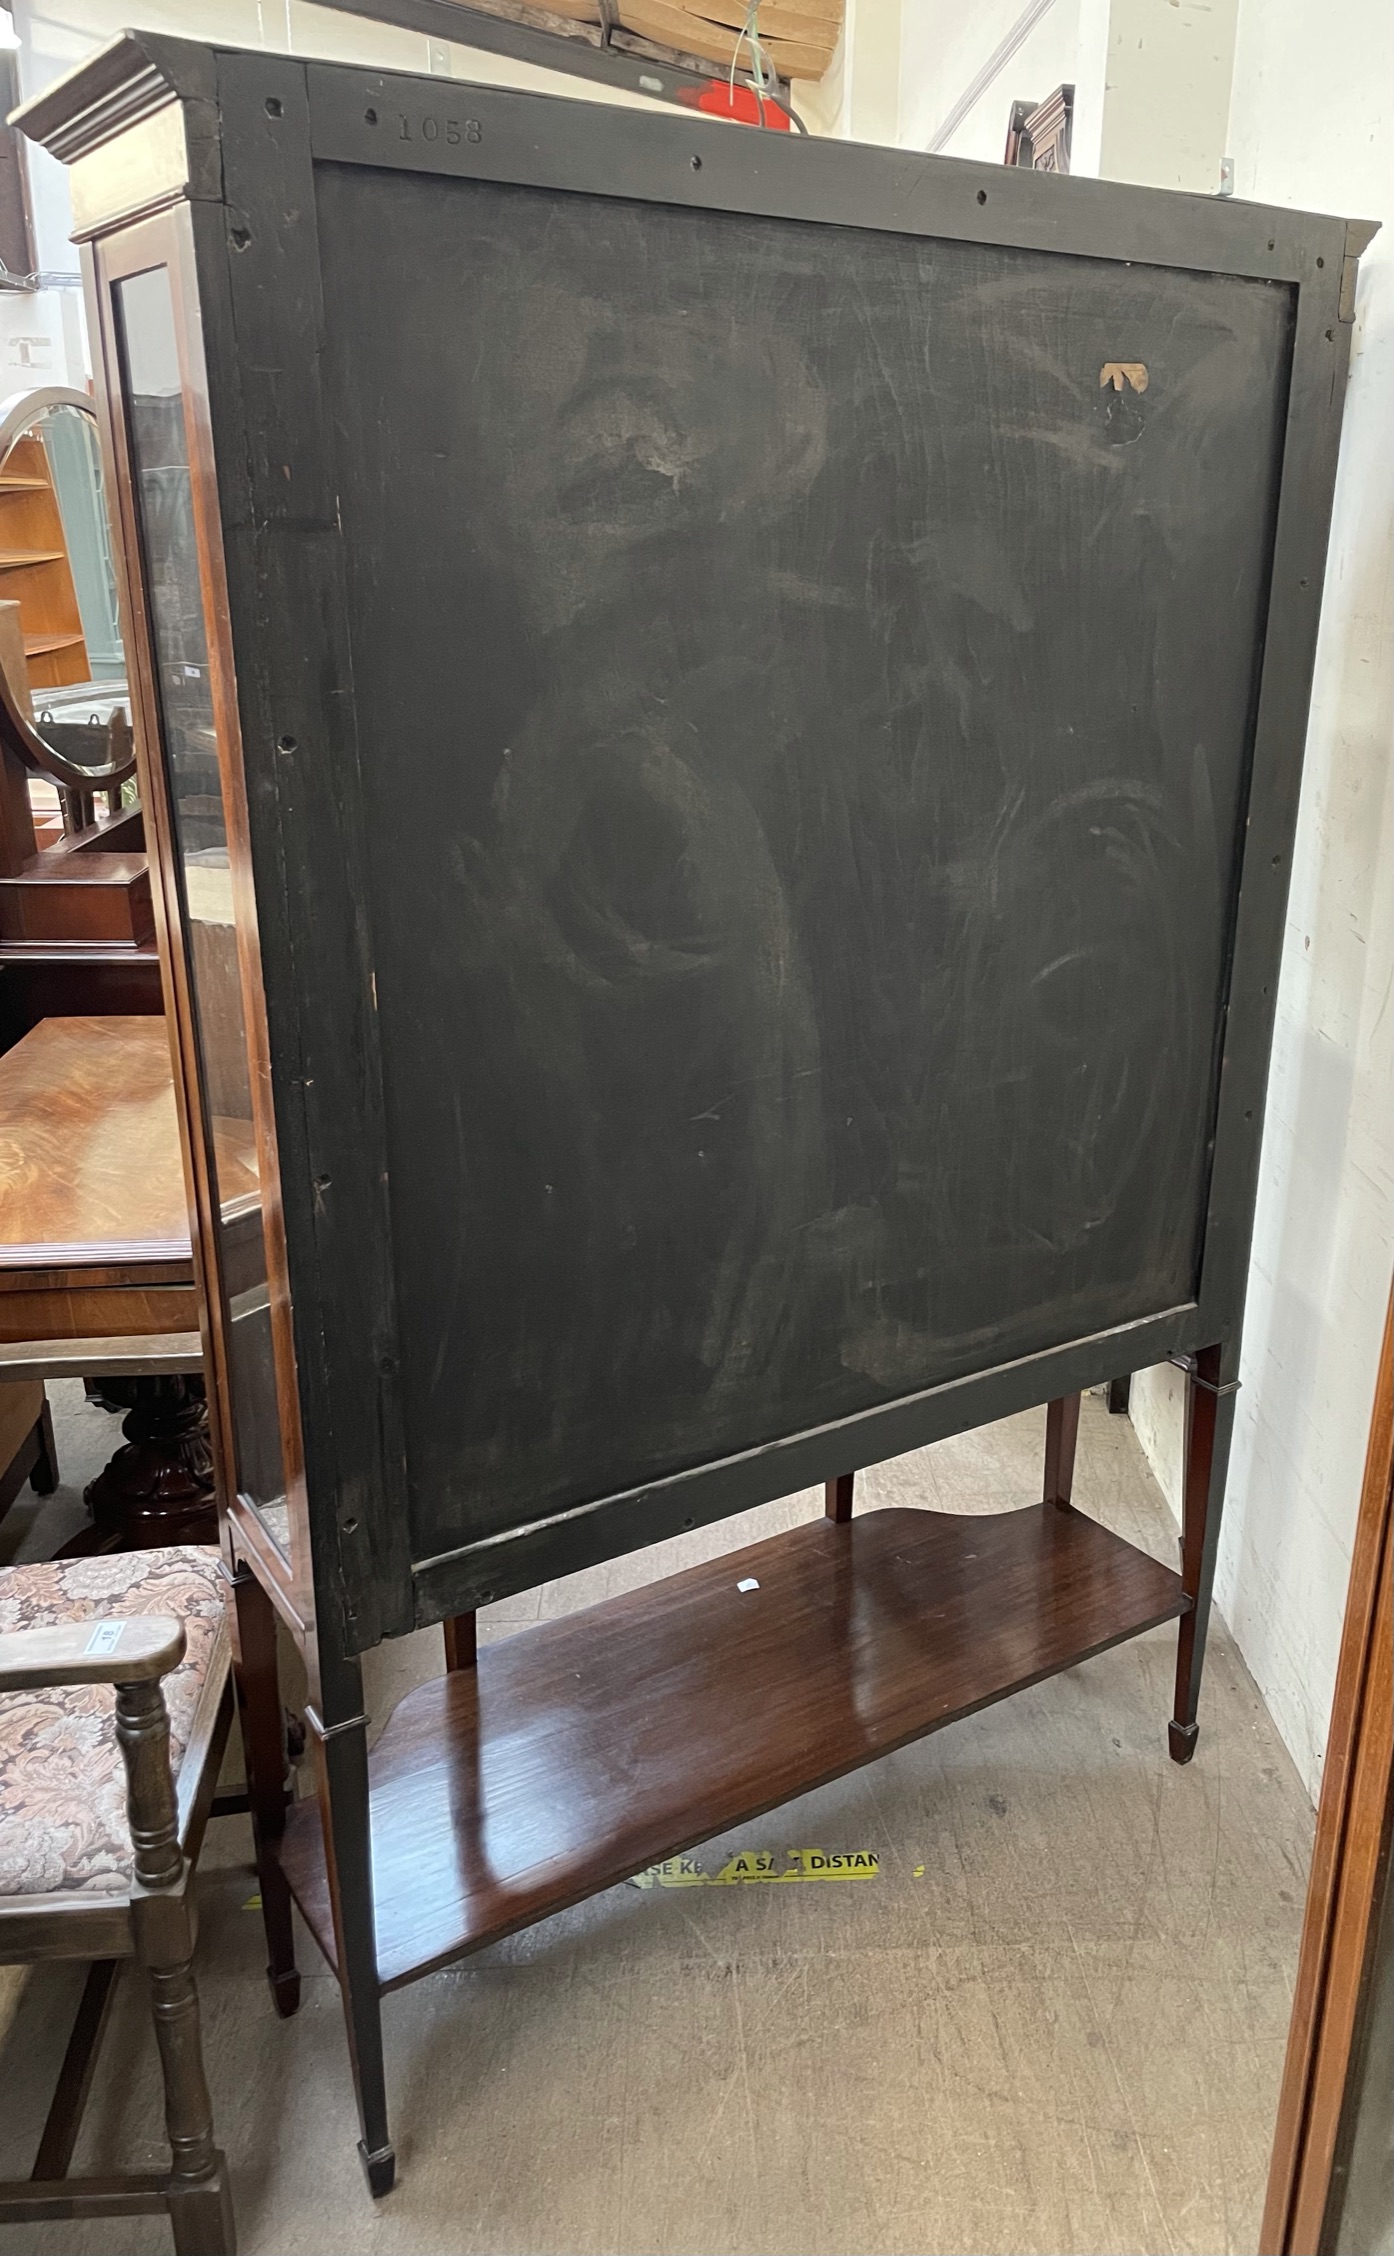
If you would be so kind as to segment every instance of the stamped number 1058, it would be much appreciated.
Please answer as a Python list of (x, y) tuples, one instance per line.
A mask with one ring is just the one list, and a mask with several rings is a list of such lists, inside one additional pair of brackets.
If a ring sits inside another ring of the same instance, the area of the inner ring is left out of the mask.
[(451, 118), (441, 119), (431, 115), (422, 116), (414, 120), (405, 114), (399, 113), (399, 138), (405, 141), (420, 140), (428, 143), (440, 140), (448, 145), (475, 144), (482, 140), (481, 122), (473, 118), (455, 119)]

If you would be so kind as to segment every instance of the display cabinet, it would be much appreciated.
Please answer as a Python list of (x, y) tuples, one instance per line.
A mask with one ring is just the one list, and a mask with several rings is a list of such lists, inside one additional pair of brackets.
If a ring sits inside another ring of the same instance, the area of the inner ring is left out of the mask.
[[(165, 929), (275, 1991), (294, 2005), (290, 1895), (342, 1982), (370, 2184), (391, 2184), (380, 1993), (1166, 1618), (1181, 1623), (1171, 1755), (1191, 1757), (1235, 1389), (1267, 1066), (1361, 227), (1339, 220), (135, 35), (122, 40), (21, 112), (23, 128), (69, 164), (123, 560), (125, 623)], [(1176, 1575), (1070, 1506), (1079, 1390), (1170, 1356), (1190, 1374), (1182, 1573)], [(994, 1517), (851, 1509), (859, 1469), (1038, 1403), (1050, 1403), (1041, 1501)], [(477, 1651), (473, 1617), (493, 1599), (824, 1482), (823, 1519)], [(443, 1624), (447, 1672), (401, 1703), (369, 1762), (360, 1655), (383, 1638)], [(319, 1794), (283, 1813), (272, 1607), (304, 1651)]]

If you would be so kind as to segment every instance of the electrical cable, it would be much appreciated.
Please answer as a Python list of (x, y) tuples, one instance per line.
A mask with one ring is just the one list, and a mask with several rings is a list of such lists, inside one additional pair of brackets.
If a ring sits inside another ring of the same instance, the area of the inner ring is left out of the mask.
[(733, 111), (736, 66), (743, 40), (750, 46), (753, 65), (754, 88), (759, 109), (761, 128), (766, 126), (765, 101), (765, 67), (756, 22), (760, 0), (751, 0), (743, 26), (737, 35), (731, 60), (728, 85), (728, 95)]

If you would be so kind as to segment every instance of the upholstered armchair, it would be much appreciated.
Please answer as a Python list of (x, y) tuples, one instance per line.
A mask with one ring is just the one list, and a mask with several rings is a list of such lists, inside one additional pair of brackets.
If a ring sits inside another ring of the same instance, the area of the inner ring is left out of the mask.
[[(0, 1963), (71, 1957), (92, 1963), (31, 2178), (0, 2183), (0, 2223), (166, 2212), (179, 2256), (232, 2256), (236, 2239), (225, 2162), (214, 2141), (191, 1962), (194, 1936), (190, 1887), (231, 1714), (229, 1643), (220, 1557), (200, 1546), (18, 1566), (0, 1573)], [(171, 2161), (167, 2172), (87, 2178), (67, 2175), (116, 1977), (124, 1960), (135, 1959), (148, 1988), (163, 2076)]]

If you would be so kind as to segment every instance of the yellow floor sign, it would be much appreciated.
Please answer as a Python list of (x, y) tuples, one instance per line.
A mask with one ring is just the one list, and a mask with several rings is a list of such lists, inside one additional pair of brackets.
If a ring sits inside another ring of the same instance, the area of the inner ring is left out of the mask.
[(776, 1869), (773, 1852), (736, 1852), (717, 1873), (707, 1873), (688, 1855), (668, 1859), (635, 1875), (630, 1884), (641, 1889), (869, 1879), (879, 1876), (879, 1858), (872, 1852), (830, 1852), (810, 1848), (786, 1850), (787, 1868)]

